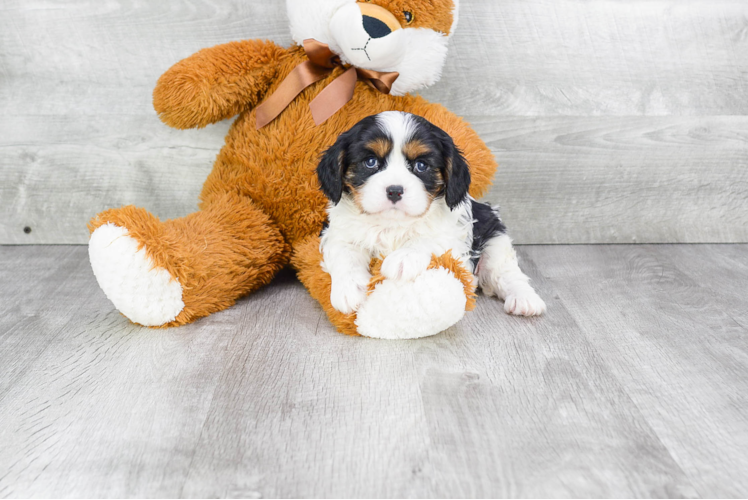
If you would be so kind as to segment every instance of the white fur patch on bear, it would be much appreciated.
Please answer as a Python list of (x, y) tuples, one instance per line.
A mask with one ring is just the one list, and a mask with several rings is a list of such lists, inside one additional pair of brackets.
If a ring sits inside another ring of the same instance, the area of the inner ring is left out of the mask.
[(89, 243), (89, 255), (92, 268), (99, 284), (105, 294), (118, 310), (133, 322), (146, 326), (159, 326), (173, 321), (184, 308), (181, 284), (165, 269), (155, 266), (146, 253), (145, 248), (138, 249), (138, 242), (128, 234), (128, 230), (110, 223), (96, 229), (91, 236)]
[(378, 285), (358, 310), (356, 324), (361, 335), (368, 337), (384, 339), (415, 339), (435, 335), (451, 327), (463, 318), (467, 300), (462, 283), (449, 271), (443, 268), (436, 268), (425, 271), (413, 281), (399, 280), (387, 280)]

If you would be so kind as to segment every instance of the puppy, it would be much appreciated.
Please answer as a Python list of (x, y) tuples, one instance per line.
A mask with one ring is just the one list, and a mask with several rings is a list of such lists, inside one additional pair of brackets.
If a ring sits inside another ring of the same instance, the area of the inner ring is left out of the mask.
[(504, 310), (512, 314), (530, 316), (542, 314), (547, 306), (529, 284), (529, 279), (519, 268), (516, 254), (497, 209), (469, 197), (470, 173), (466, 161), (448, 134), (421, 117), (400, 112), (386, 112), (365, 118), (344, 134), (325, 152), (317, 169), (321, 189), (330, 200), (327, 223), (321, 234), (322, 267), (332, 278), (331, 305), (343, 314), (356, 311), (366, 298), (370, 278), (369, 266), (371, 258), (384, 256), (381, 272), (385, 278), (395, 280), (412, 280), (429, 267), (432, 254), (441, 255), (449, 250), (476, 276), (478, 285), (487, 296), (496, 295), (505, 302)]

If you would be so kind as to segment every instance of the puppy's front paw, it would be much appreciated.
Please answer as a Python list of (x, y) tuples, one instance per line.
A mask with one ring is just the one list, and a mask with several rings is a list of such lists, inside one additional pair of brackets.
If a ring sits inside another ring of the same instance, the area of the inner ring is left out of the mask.
[(514, 292), (506, 297), (504, 306), (505, 312), (515, 315), (528, 316), (537, 316), (543, 314), (546, 310), (546, 305), (533, 289)]
[(395, 280), (399, 279), (408, 280), (413, 280), (427, 269), (431, 262), (431, 254), (407, 248), (403, 248), (393, 252), (385, 258), (381, 268), (382, 275), (386, 278)]
[(367, 296), (368, 286), (371, 276), (363, 273), (359, 276), (347, 276), (332, 280), (331, 293), (330, 300), (333, 307), (337, 310), (345, 314), (349, 314), (357, 310)]

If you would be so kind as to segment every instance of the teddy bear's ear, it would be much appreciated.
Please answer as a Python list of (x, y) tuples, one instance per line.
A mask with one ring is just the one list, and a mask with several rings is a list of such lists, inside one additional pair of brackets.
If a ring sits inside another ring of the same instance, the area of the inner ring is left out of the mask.
[(342, 134), (334, 144), (323, 153), (321, 160), (317, 168), (317, 174), (320, 186), (323, 192), (333, 204), (338, 204), (342, 196), (343, 188), (343, 180), (345, 173), (345, 162), (346, 150), (348, 146), (346, 134)]

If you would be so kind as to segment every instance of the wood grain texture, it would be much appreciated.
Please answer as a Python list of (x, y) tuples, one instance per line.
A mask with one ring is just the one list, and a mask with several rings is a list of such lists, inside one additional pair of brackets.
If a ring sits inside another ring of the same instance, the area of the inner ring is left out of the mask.
[[(746, 166), (748, 155), (748, 3), (741, 0), (581, 1), (573, 0), (466, 0), (442, 80), (423, 94), (466, 117), (489, 143), (502, 166), (490, 201), (501, 204), (516, 241), (528, 243), (681, 242), (748, 242)], [(159, 75), (177, 61), (205, 47), (241, 38), (270, 38), (282, 44), (290, 43), (283, 2), (224, 0), (173, 0), (158, 2), (112, 0), (38, 1), (6, 0), (0, 10), (0, 243), (85, 243), (87, 219), (105, 208), (127, 204), (144, 206), (163, 218), (180, 217), (195, 209), (197, 195), (230, 126), (224, 122), (201, 131), (178, 132), (161, 125), (151, 107), (151, 92)]]
[(480, 296), (476, 310), (444, 334), (416, 341), (390, 342), (339, 336), (295, 278), (289, 273), (227, 310), (179, 329), (153, 330), (136, 327), (116, 313), (95, 284), (84, 247), (0, 247), (0, 494), (4, 497), (745, 497), (748, 489), (744, 472), (748, 466), (748, 298), (748, 245), (520, 246), (521, 262), (550, 306), (547, 316), (531, 319), (509, 317), (497, 300)]
[(593, 243), (732, 242), (748, 241), (748, 116), (716, 117), (555, 117), (535, 120), (524, 118), (483, 118), (474, 120), (474, 125), (495, 152), (501, 166), (488, 199), (499, 204), (510, 232), (518, 241), (526, 243)]
[[(748, 486), (748, 479), (745, 474), (748, 445), (748, 377), (748, 327), (745, 291), (748, 280), (748, 265), (740, 265), (725, 255), (735, 252), (737, 248), (714, 246), (668, 246), (655, 247), (639, 246), (615, 247), (533, 247), (530, 252), (535, 263), (555, 283), (560, 302), (564, 305), (648, 422), (701, 496), (743, 497)], [(742, 262), (748, 257), (748, 248), (737, 247)], [(579, 266), (583, 263), (585, 269), (581, 280)]]
[(473, 0), (461, 3), (460, 24), (445, 73), (444, 84), (424, 93), (467, 115), (520, 116), (590, 116), (745, 115), (748, 111), (748, 88), (745, 84), (748, 67), (745, 52), (748, 45), (748, 5), (740, 0), (701, 1), (649, 0), (622, 1), (616, 0), (513, 0), (507, 1)]

